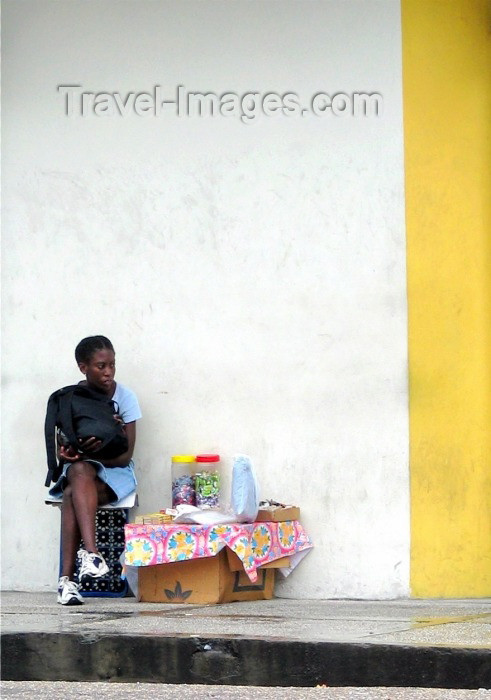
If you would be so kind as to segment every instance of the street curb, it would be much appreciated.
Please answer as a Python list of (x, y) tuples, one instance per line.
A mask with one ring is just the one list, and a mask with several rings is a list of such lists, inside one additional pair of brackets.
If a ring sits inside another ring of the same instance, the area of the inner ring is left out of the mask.
[(183, 636), (107, 635), (90, 632), (86, 634), (62, 633), (5, 633), (1, 637), (2, 680), (153, 682), (176, 684), (217, 684), (263, 686), (296, 686), (311, 687), (316, 685), (366, 687), (373, 686), (471, 689), (491, 688), (491, 653), (489, 649), (411, 646), (324, 642), (310, 642), (248, 638), (203, 638)]

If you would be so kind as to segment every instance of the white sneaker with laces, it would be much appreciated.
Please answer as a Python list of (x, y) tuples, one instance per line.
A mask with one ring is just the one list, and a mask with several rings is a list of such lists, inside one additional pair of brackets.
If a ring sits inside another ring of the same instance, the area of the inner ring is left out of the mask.
[(84, 604), (83, 599), (79, 592), (79, 587), (75, 582), (70, 580), (68, 576), (63, 576), (59, 578), (58, 587), (58, 593), (57, 602), (63, 605), (71, 606)]
[(79, 572), (79, 582), (82, 583), (84, 578), (88, 577), (91, 578), (99, 578), (105, 575), (109, 572), (109, 568), (101, 554), (97, 553), (89, 552), (81, 548), (78, 552), (78, 556), (81, 561)]

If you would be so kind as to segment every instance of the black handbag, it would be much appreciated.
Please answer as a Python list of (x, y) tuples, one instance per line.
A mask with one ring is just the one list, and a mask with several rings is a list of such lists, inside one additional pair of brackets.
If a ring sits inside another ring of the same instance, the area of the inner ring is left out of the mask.
[(45, 485), (49, 486), (52, 481), (56, 482), (61, 472), (61, 464), (58, 464), (56, 456), (56, 429), (60, 430), (68, 444), (76, 451), (80, 449), (79, 439), (83, 440), (90, 437), (96, 437), (102, 444), (98, 450), (90, 453), (90, 457), (96, 459), (114, 459), (128, 450), (128, 441), (122, 423), (114, 418), (118, 410), (116, 403), (105, 395), (82, 385), (70, 385), (54, 392), (48, 400), (45, 424), (45, 435), (48, 469)]

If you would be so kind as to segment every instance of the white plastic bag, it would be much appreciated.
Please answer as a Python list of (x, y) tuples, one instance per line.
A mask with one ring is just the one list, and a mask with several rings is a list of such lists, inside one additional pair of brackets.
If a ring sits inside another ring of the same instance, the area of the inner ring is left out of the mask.
[(138, 598), (138, 571), (139, 567), (134, 566), (125, 564), (125, 553), (123, 552), (119, 559), (121, 565), (124, 573), (122, 573), (121, 578), (126, 578), (130, 590), (135, 597)]
[(209, 525), (218, 524), (226, 524), (236, 522), (233, 514), (211, 509), (207, 510), (203, 510), (194, 506), (184, 504), (176, 506), (177, 516), (173, 519), (172, 524), (179, 524), (181, 523)]
[(246, 523), (254, 522), (257, 516), (260, 501), (258, 484), (249, 456), (239, 454), (234, 457), (232, 480), (231, 506), (237, 522)]

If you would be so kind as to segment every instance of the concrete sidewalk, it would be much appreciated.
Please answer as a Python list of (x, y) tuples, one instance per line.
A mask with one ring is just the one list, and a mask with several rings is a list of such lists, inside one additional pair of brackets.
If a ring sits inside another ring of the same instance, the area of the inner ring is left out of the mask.
[(318, 684), (345, 686), (407, 686), (445, 688), (491, 688), (491, 600), (423, 600), (373, 601), (293, 600), (281, 599), (220, 605), (202, 605), (137, 603), (134, 598), (87, 598), (84, 606), (65, 608), (56, 604), (55, 593), (30, 593), (6, 592), (2, 595), (2, 677), (6, 680), (55, 680), (190, 683), (272, 686), (314, 686)]

